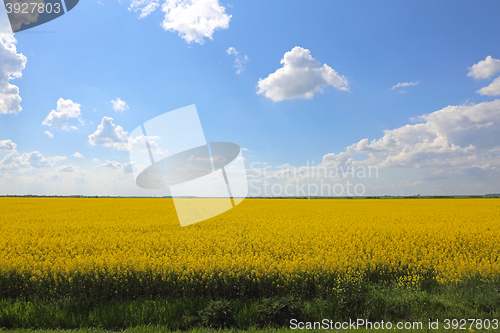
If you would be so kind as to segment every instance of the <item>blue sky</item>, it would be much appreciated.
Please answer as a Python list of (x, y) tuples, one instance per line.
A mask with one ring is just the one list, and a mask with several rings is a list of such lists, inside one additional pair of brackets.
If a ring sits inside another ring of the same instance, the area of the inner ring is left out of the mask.
[[(378, 177), (351, 179), (355, 183), (362, 184), (366, 195), (425, 194), (480, 194), (500, 192), (500, 80), (500, 53), (498, 16), (500, 5), (497, 1), (472, 2), (460, 1), (356, 1), (244, 1), (86, 0), (79, 3), (71, 12), (40, 26), (14, 34), (3, 32), (0, 36), (0, 143), (0, 194), (156, 195), (135, 185), (126, 144), (126, 135), (142, 123), (163, 113), (192, 104), (196, 105), (207, 141), (229, 141), (243, 147), (253, 195), (267, 195), (261, 190), (264, 183), (283, 185), (304, 180), (299, 177), (266, 175), (262, 169), (267, 167), (266, 172), (315, 164), (344, 170), (372, 166), (378, 168)], [(323, 177), (331, 184), (345, 182), (347, 178)], [(104, 121), (110, 131), (99, 130)], [(194, 14), (201, 18), (201, 23), (195, 23)]]

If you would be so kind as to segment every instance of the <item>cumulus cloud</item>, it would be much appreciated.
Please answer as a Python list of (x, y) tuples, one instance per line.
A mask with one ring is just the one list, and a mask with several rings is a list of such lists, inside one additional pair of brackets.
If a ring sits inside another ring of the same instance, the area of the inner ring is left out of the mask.
[(68, 120), (71, 118), (78, 118), (80, 115), (80, 104), (76, 103), (69, 99), (65, 100), (61, 98), (57, 102), (56, 110), (52, 110), (47, 116), (45, 120), (41, 123), (44, 125), (59, 129), (67, 130), (71, 128), (76, 130), (76, 126), (68, 126)]
[(56, 169), (57, 172), (72, 172), (74, 171), (74, 167), (71, 165), (65, 165), (67, 166), (62, 166)]
[(498, 77), (489, 85), (480, 89), (481, 90), (475, 91), (481, 95), (496, 96), (500, 95), (500, 77)]
[(0, 140), (0, 151), (8, 151), (15, 150), (17, 146), (15, 143), (10, 140)]
[(52, 139), (54, 135), (49, 131), (45, 131), (44, 134), (46, 134), (48, 137)]
[(160, 2), (162, 2), (161, 8), (165, 15), (162, 24), (163, 29), (175, 32), (189, 43), (196, 43), (203, 44), (206, 38), (213, 39), (212, 34), (219, 29), (228, 29), (231, 15), (226, 14), (224, 6), (217, 0), (166, 0), (162, 1), (156, 0), (132, 0), (129, 10), (140, 11), (140, 18), (144, 18), (153, 12), (160, 6)]
[(225, 11), (225, 7), (220, 4), (218, 0), (166, 0), (162, 7), (165, 17), (162, 25), (165, 30), (176, 31), (184, 39), (189, 43), (195, 42), (200, 44), (204, 44), (204, 38), (208, 38), (212, 40), (214, 31), (218, 29), (227, 29), (232, 15), (227, 15)]
[(113, 105), (114, 110), (118, 112), (122, 112), (129, 109), (129, 108), (125, 101), (123, 101), (119, 98), (115, 99), (117, 100), (111, 100), (111, 102)]
[[(148, 151), (147, 146), (149, 144), (150, 149), (157, 154), (166, 154), (169, 152), (166, 150), (162, 150), (156, 141), (162, 139), (158, 136), (147, 136), (142, 135), (135, 137), (130, 137), (128, 143), (128, 149), (131, 151)], [(147, 144), (146, 143), (147, 140)]]
[(103, 167), (105, 167), (115, 169), (119, 168), (123, 165), (122, 164), (116, 161), (109, 161), (109, 160), (104, 163), (98, 166)]
[(25, 153), (21, 155), (15, 150), (3, 158), (0, 162), (0, 168), (8, 169), (29, 168), (39, 168), (51, 166), (60, 161), (68, 159), (66, 157), (60, 156), (56, 156), (48, 158), (44, 157), (40, 152), (36, 151), (29, 153)]
[[(407, 125), (387, 130), (379, 137), (370, 141), (366, 137), (348, 146), (344, 151), (325, 155), (319, 165), (310, 164), (297, 168), (285, 164), (278, 167), (259, 167), (250, 171), (252, 186), (254, 196), (261, 196), (267, 185), (280, 184), (282, 189), (289, 184), (298, 184), (306, 181), (319, 189), (328, 188), (327, 184), (341, 184), (343, 179), (357, 179), (367, 190), (367, 195), (405, 195), (421, 193), (432, 194), (472, 194), (497, 193), (500, 183), (500, 99), (488, 102), (445, 107), (437, 111), (411, 119)], [(321, 192), (321, 195), (331, 195), (332, 192)]]
[(128, 163), (123, 164), (123, 172), (126, 173), (132, 173), (133, 171), (132, 166), (130, 162), (126, 162)]
[[(384, 137), (370, 141), (363, 139), (347, 148), (345, 152), (324, 155), (323, 165), (347, 165), (355, 163), (364, 163), (386, 167), (418, 168), (444, 166), (471, 166), (475, 164), (500, 163), (499, 159), (495, 158), (500, 150), (500, 100), (477, 104), (456, 106), (449, 106), (438, 111), (412, 119), (420, 123), (407, 125), (394, 129), (384, 131)], [(367, 159), (354, 162), (353, 157), (357, 154), (367, 155)]]
[(226, 50), (227, 54), (236, 56), (235, 57), (234, 66), (236, 69), (236, 74), (240, 74), (244, 69), (244, 67), (245, 63), (249, 60), (248, 56), (244, 55), (240, 55), (240, 53), (233, 47), (229, 47), (227, 51)]
[(46, 180), (49, 182), (62, 182), (62, 180), (59, 176), (55, 175), (53, 175), (49, 177)]
[(88, 182), (85, 178), (81, 177), (82, 178), (74, 178), (73, 181), (75, 184), (82, 185), (88, 184)]
[(332, 86), (340, 90), (349, 90), (348, 82), (346, 78), (340, 75), (332, 68), (326, 64), (321, 65), (319, 61), (312, 57), (309, 50), (298, 46), (286, 53), (280, 63), (284, 66), (264, 79), (259, 79), (257, 86), (257, 94), (262, 94), (276, 102), (289, 99), (303, 98), (308, 99), (312, 98), (315, 93), (322, 92), (323, 87)]
[(108, 160), (106, 162), (98, 166), (101, 167), (113, 169), (120, 169), (124, 172), (122, 173), (132, 173), (132, 167), (130, 162), (124, 163), (123, 164), (116, 161)]
[(89, 136), (89, 143), (94, 146), (97, 145), (103, 145), (107, 147), (113, 147), (119, 150), (128, 150), (128, 137), (127, 139), (128, 132), (124, 131), (122, 127), (113, 123), (113, 118), (105, 116), (95, 132)]
[(499, 72), (500, 72), (500, 60), (490, 57), (492, 56), (487, 56), (485, 60), (480, 61), (469, 68), (470, 72), (466, 75), (472, 77), (475, 79), (479, 79), (488, 78)]
[(84, 157), (81, 153), (77, 152), (75, 153), (71, 156), (78, 158), (84, 158)]
[(402, 87), (417, 86), (420, 82), (418, 80), (414, 82), (401, 82), (391, 87), (392, 90)]
[(132, 0), (130, 5), (128, 9), (129, 9), (129, 11), (133, 10), (135, 12), (140, 11), (141, 13), (139, 17), (141, 18), (145, 18), (146, 17), (157, 9), (160, 4), (158, 0)]
[(17, 42), (13, 35), (8, 33), (0, 33), (0, 114), (17, 113), (22, 110), (20, 103), (22, 100), (19, 94), (19, 88), (16, 86), (9, 83), (10, 80), (22, 77), (22, 71), (25, 67), (27, 59), (23, 54), (17, 52), (15, 44)]

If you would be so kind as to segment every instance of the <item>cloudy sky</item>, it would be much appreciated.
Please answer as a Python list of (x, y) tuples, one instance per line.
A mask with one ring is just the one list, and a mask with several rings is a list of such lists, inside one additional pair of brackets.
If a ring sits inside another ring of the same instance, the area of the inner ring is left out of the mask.
[[(366, 195), (486, 194), (500, 192), (500, 47), (499, 2), (439, 1), (253, 1), (181, 0), (84, 0), (69, 13), (42, 25), (16, 34), (9, 33), (6, 12), (0, 13), (0, 194), (164, 195), (158, 191), (141, 189), (135, 185), (128, 150), (128, 138), (133, 130), (148, 120), (169, 111), (195, 104), (207, 141), (232, 141), (242, 147), (251, 187), (249, 195), (275, 195), (289, 184), (289, 194), (297, 195), (301, 185), (344, 186), (348, 180)], [(302, 175), (315, 171), (313, 178)]]

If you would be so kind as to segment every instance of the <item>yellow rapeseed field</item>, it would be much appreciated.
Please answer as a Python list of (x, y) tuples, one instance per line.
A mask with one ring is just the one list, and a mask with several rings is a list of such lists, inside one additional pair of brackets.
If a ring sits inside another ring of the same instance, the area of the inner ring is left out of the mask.
[(43, 281), (49, 279), (56, 284), (70, 285), (77, 276), (88, 276), (96, 283), (103, 279), (115, 280), (126, 279), (132, 274), (148, 281), (160, 279), (165, 283), (196, 283), (208, 288), (221, 288), (222, 282), (238, 278), (256, 284), (273, 276), (273, 288), (285, 288), (300, 281), (322, 282), (321, 276), (333, 276), (356, 280), (372, 272), (392, 277), (401, 284), (411, 286), (430, 276), (438, 283), (458, 282), (472, 275), (486, 280), (497, 279), (500, 275), (500, 199), (388, 199), (372, 200), (316, 199), (247, 199), (235, 208), (215, 218), (183, 228), (179, 226), (172, 199), (106, 198), (0, 198), (0, 276), (17, 274), (28, 281)]

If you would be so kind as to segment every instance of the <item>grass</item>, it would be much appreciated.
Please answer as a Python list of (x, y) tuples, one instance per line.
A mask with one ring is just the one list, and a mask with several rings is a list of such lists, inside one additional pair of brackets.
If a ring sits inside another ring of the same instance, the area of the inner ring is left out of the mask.
[(470, 281), (457, 285), (450, 285), (428, 290), (407, 289), (393, 284), (373, 284), (351, 289), (334, 297), (321, 297), (303, 298), (296, 296), (279, 296), (264, 298), (204, 298), (200, 297), (164, 298), (147, 297), (133, 300), (113, 300), (106, 302), (96, 302), (86, 298), (32, 299), (13, 298), (0, 300), (0, 327), (8, 329), (78, 329), (83, 330), (97, 328), (104, 330), (127, 330), (134, 327), (133, 332), (146, 332), (186, 330), (227, 328), (245, 330), (289, 327), (291, 318), (304, 322), (316, 322), (327, 318), (334, 321), (356, 320), (358, 318), (379, 322), (420, 321), (427, 325), (429, 320), (450, 318), (500, 319), (500, 294), (498, 285)]
[[(0, 329), (0, 332), (19, 333), (72, 333), (108, 333), (112, 332), (135, 333), (163, 333), (167, 332), (180, 333), (237, 333), (241, 332), (256, 333), (294, 333), (298, 330), (287, 328), (270, 328), (262, 329), (253, 327), (243, 331), (236, 329), (209, 329), (200, 327), (188, 330), (189, 331), (170, 331), (166, 326), (146, 326), (137, 326), (118, 331), (113, 331), (97, 328), (85, 328), (73, 330), (45, 329), (38, 330), (30, 329), (20, 329), (4, 330)], [(456, 329), (445, 329), (442, 325), (437, 329), (433, 330), (421, 329), (391, 329), (390, 332), (422, 332), (423, 330), (426, 332), (440, 333), (463, 332), (464, 330)], [(307, 332), (319, 332), (323, 333), (328, 332), (332, 333), (337, 332), (377, 333), (384, 330), (377, 329), (368, 329), (358, 328), (360, 329), (335, 330), (315, 329), (307, 330)], [(482, 330), (474, 330), (474, 332), (493, 332), (490, 330), (480, 329)], [(470, 330), (465, 330), (466, 333)]]

